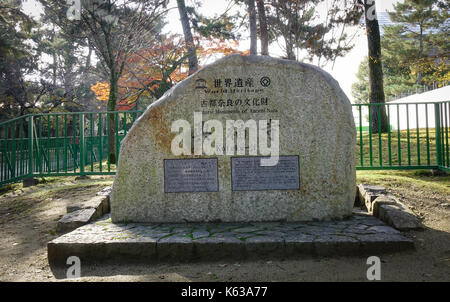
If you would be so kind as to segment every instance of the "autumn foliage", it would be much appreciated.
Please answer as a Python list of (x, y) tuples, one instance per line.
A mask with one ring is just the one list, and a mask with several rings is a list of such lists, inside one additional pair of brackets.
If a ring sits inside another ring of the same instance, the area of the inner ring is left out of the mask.
[[(167, 38), (163, 36), (151, 49), (142, 49), (131, 54), (126, 61), (123, 74), (118, 83), (118, 101), (116, 106), (116, 110), (124, 111), (133, 109), (137, 100), (141, 97), (157, 99), (163, 95), (165, 91), (184, 79), (188, 76), (188, 70), (186, 66), (187, 51), (184, 46), (184, 41), (177, 35), (173, 35)], [(237, 50), (239, 45), (237, 41), (220, 39), (207, 39), (199, 37), (195, 37), (198, 43), (197, 50), (197, 55), (201, 61), (208, 61), (209, 59), (236, 53), (247, 55), (249, 51), (243, 52)], [(91, 90), (95, 93), (97, 100), (104, 102), (108, 102), (110, 87), (108, 81), (103, 81), (91, 86)]]

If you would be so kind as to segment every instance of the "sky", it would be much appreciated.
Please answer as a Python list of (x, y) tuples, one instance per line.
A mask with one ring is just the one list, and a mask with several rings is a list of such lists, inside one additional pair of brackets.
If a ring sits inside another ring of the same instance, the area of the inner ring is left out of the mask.
[[(367, 45), (367, 39), (364, 28), (354, 29), (356, 28), (349, 29), (349, 34), (357, 31), (357, 35), (353, 41), (354, 47), (350, 52), (343, 57), (338, 58), (333, 65), (329, 64), (323, 68), (332, 75), (339, 83), (351, 102), (353, 102), (353, 98), (351, 94), (351, 87), (353, 83), (357, 81), (356, 74), (360, 63), (367, 54), (368, 50)], [(168, 23), (164, 31), (181, 34), (183, 33), (176, 5), (176, 0), (170, 0), (169, 6), (170, 8), (167, 19)], [(228, 1), (216, 0), (202, 0), (202, 7), (199, 9), (201, 13), (208, 16), (212, 16), (220, 14), (224, 12), (227, 6)], [(24, 12), (34, 17), (38, 17), (42, 13), (42, 9), (36, 0), (27, 0), (24, 4)], [(402, 2), (402, 0), (376, 0), (376, 5), (377, 11), (392, 11), (393, 5), (398, 2)], [(240, 50), (247, 50), (249, 46), (248, 32), (242, 32), (242, 41), (240, 41)], [(270, 45), (269, 50), (270, 56), (278, 57), (282, 55), (280, 49), (275, 45)], [(325, 8), (317, 8), (319, 15), (325, 15)]]

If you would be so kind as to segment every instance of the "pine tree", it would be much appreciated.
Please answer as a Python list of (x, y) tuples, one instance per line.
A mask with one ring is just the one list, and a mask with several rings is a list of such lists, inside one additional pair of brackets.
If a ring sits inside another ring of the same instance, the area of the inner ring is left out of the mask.
[[(450, 81), (450, 67), (448, 64), (448, 49), (450, 49), (450, 42), (448, 30), (448, 23), (441, 21), (447, 14), (448, 8), (439, 7), (439, 3), (434, 6), (432, 17), (427, 23), (434, 24), (426, 30), (423, 39), (423, 58), (418, 58), (420, 44), (418, 40), (419, 27), (412, 24), (405, 24), (401, 23), (393, 25), (383, 26), (384, 34), (381, 41), (384, 90), (387, 98), (408, 92), (419, 91), (423, 88), (421, 84), (417, 84), (419, 65), (421, 68), (421, 75), (423, 84), (429, 85), (436, 83), (441, 86)], [(358, 80), (352, 87), (352, 93), (357, 103), (367, 103), (369, 100), (368, 94), (369, 88), (369, 83), (368, 79), (369, 73), (368, 69), (364, 65), (368, 64), (367, 57), (360, 65), (357, 76)], [(400, 12), (394, 11), (395, 14), (400, 15)]]
[[(405, 0), (403, 3), (397, 3), (394, 7), (394, 12), (390, 13), (392, 20), (403, 24), (398, 27), (397, 37), (402, 38), (402, 40), (409, 40), (408, 46), (410, 51), (409, 55), (415, 62), (416, 83), (420, 85), (424, 83), (424, 74), (428, 66), (438, 58), (431, 53), (436, 53), (435, 47), (439, 44), (438, 41), (445, 41), (446, 51), (437, 52), (439, 57), (443, 55), (448, 56), (449, 38), (448, 24), (447, 20), (449, 16), (448, 3), (440, 0)], [(434, 34), (435, 29), (439, 29), (440, 34)]]
[(185, 41), (186, 47), (188, 51), (189, 69), (189, 74), (193, 74), (194, 72), (198, 70), (198, 61), (196, 53), (196, 49), (193, 38), (189, 19), (188, 14), (186, 9), (185, 0), (177, 0), (177, 5), (183, 30)]
[[(381, 40), (379, 26), (376, 13), (374, 0), (364, 0), (364, 5), (366, 29), (368, 44), (368, 55), (369, 77), (370, 92), (369, 93), (369, 102), (373, 104), (378, 104), (385, 103), (385, 98), (383, 82), (383, 71), (381, 57)], [(389, 127), (386, 112), (385, 106), (379, 105), (370, 106), (371, 116), (371, 125), (372, 133), (387, 132)]]

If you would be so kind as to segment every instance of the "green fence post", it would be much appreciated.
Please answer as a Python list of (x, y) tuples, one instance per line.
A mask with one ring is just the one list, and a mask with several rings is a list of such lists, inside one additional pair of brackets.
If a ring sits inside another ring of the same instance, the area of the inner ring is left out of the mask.
[(436, 149), (437, 155), (436, 153), (437, 163), (438, 167), (442, 166), (441, 139), (440, 129), (441, 125), (440, 124), (440, 103), (436, 103), (434, 104), (435, 110), (435, 129), (436, 145)]
[(11, 153), (11, 167), (12, 165), (11, 177), (14, 178), (16, 177), (16, 167), (17, 169), (16, 160), (16, 139), (15, 135), (16, 127), (16, 122), (13, 122), (12, 124), (12, 128)]
[(33, 164), (33, 121), (34, 119), (32, 115), (29, 116), (28, 125), (28, 152), (29, 166), (27, 175), (32, 178), (34, 169)]
[(84, 114), (80, 114), (80, 172), (81, 176), (84, 176), (85, 174), (85, 170), (84, 172), (85, 166), (85, 146), (84, 127)]

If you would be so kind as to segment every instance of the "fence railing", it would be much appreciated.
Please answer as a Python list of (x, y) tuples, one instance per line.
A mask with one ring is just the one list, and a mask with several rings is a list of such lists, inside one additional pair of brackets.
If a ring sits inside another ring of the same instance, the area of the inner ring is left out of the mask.
[(29, 177), (80, 175), (108, 175), (115, 174), (115, 165), (110, 160), (109, 156), (112, 147), (115, 151), (115, 155), (119, 153), (120, 142), (127, 133), (136, 119), (143, 112), (137, 111), (119, 111), (114, 112), (62, 113), (27, 115), (0, 124), (0, 185)]
[[(357, 127), (357, 169), (439, 169), (446, 170), (450, 169), (449, 158), (449, 141), (448, 137), (449, 127), (450, 101), (435, 103), (398, 103), (376, 104), (359, 104), (353, 105), (354, 116)], [(388, 126), (383, 133), (381, 117), (375, 120), (374, 116), (380, 117), (384, 110)]]
[[(116, 167), (108, 157), (112, 147), (119, 156), (120, 143), (142, 111), (119, 111), (114, 112), (62, 113), (27, 115), (0, 124), (0, 185), (31, 177), (80, 175), (115, 175)], [(379, 104), (353, 104), (354, 117), (357, 128), (357, 143), (356, 147), (357, 161), (357, 169), (440, 169), (450, 171), (449, 144), (450, 101), (437, 103)], [(379, 116), (385, 110), (389, 128), (383, 133), (381, 119), (371, 127), (375, 116)]]

